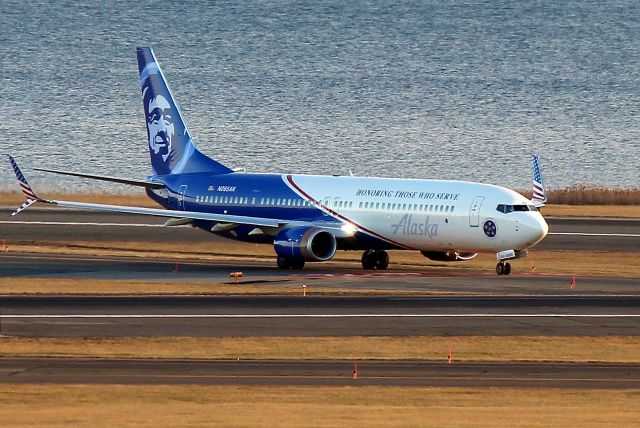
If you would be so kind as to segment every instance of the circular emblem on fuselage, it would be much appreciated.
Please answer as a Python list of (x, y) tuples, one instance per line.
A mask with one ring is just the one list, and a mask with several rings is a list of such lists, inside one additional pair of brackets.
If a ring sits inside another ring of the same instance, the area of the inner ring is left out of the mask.
[(483, 225), (483, 230), (486, 236), (493, 238), (496, 236), (497, 232), (497, 227), (494, 221), (492, 220), (486, 220)]

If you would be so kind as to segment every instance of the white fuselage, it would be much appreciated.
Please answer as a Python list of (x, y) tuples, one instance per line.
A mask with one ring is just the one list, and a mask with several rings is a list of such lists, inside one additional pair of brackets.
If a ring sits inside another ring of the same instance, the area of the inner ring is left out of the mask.
[[(358, 229), (371, 232), (383, 239), (407, 248), (429, 251), (453, 250), (475, 252), (496, 252), (508, 249), (526, 249), (536, 244), (548, 233), (548, 227), (544, 219), (527, 198), (514, 191), (494, 185), (459, 181), (317, 176), (293, 175), (288, 185), (301, 196), (318, 201), (320, 208), (328, 214), (340, 219)], [(527, 206), (526, 210), (503, 212), (498, 210), (499, 205), (520, 207)]]

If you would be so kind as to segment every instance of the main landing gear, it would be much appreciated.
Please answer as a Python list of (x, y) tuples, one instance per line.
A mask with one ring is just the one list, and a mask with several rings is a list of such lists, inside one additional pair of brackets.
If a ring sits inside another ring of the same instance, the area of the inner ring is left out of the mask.
[(500, 261), (496, 266), (496, 273), (499, 275), (510, 275), (511, 271), (511, 267), (510, 263), (502, 261)]
[(387, 269), (389, 262), (389, 257), (386, 251), (378, 250), (368, 250), (363, 253), (362, 259), (362, 263), (363, 269), (368, 270), (376, 269), (383, 270)]
[(290, 258), (281, 256), (277, 256), (277, 262), (278, 268), (283, 269), (301, 269), (305, 266), (305, 261), (301, 259)]

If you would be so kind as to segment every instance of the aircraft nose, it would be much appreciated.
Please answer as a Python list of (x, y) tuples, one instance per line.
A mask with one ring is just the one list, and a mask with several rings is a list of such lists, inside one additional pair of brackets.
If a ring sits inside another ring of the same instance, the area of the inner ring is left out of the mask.
[(533, 246), (539, 242), (548, 234), (549, 228), (548, 224), (542, 216), (538, 213), (535, 215), (530, 217), (527, 222), (523, 225), (526, 232), (527, 241), (526, 243), (527, 247)]

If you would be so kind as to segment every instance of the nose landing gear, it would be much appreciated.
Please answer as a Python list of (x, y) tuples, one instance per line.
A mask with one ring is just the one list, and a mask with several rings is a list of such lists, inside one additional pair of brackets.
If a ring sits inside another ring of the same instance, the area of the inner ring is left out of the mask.
[(496, 273), (499, 275), (510, 275), (511, 271), (511, 267), (510, 263), (502, 261), (500, 261), (496, 266)]
[(375, 268), (381, 270), (387, 269), (389, 262), (389, 257), (386, 251), (378, 250), (368, 250), (363, 253), (362, 259), (362, 263), (363, 269), (367, 270), (371, 270)]

